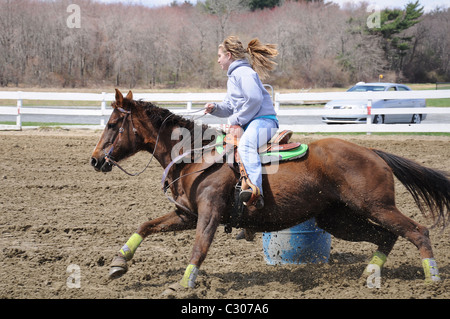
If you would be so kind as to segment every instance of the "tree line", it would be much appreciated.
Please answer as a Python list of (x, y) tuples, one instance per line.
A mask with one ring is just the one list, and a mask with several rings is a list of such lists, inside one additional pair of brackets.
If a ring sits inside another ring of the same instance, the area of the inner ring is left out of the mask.
[(425, 14), (418, 1), (410, 3), (402, 9), (373, 10), (365, 4), (349, 4), (343, 7), (321, 1), (268, 1), (269, 9), (257, 1), (227, 0), (205, 0), (193, 5), (188, 2), (153, 8), (140, 5), (114, 3), (110, 4), (99, 3), (92, 0), (0, 0), (0, 86), (81, 87), (102, 87), (111, 86), (151, 88), (168, 88), (191, 87), (207, 88), (224, 87), (227, 78), (217, 65), (217, 47), (228, 34), (238, 35), (245, 43), (257, 36), (262, 42), (278, 44), (277, 68), (266, 82), (280, 88), (297, 89), (312, 87), (344, 87), (359, 81), (376, 81), (380, 73), (388, 80), (402, 82), (450, 82), (450, 10), (444, 7)]

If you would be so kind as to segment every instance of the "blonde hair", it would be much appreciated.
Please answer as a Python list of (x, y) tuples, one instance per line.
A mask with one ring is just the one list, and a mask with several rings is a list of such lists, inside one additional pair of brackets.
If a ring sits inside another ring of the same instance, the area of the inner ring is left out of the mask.
[(277, 63), (272, 60), (279, 54), (275, 44), (263, 44), (256, 38), (250, 41), (246, 50), (237, 36), (229, 36), (218, 46), (225, 52), (229, 52), (234, 60), (244, 59), (248, 57), (252, 67), (258, 74), (261, 79), (265, 79), (269, 74), (269, 72), (273, 70), (277, 64)]

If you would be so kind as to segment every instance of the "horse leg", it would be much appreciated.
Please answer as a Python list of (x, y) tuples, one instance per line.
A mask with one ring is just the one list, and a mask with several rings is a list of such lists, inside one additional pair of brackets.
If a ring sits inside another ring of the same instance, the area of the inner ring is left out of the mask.
[(440, 281), (439, 273), (436, 262), (434, 258), (428, 229), (402, 214), (395, 206), (377, 210), (376, 214), (372, 214), (374, 220), (390, 231), (397, 235), (405, 238), (415, 245), (419, 250), (422, 260), (426, 282), (433, 282)]
[(215, 207), (212, 207), (209, 202), (204, 201), (198, 208), (199, 215), (197, 224), (195, 240), (193, 247), (192, 254), (187, 267), (181, 281), (171, 285), (163, 293), (164, 296), (172, 295), (175, 292), (182, 289), (190, 288), (194, 288), (199, 269), (206, 257), (208, 251), (220, 222), (220, 215)]
[(397, 240), (398, 236), (378, 225), (371, 222), (362, 216), (357, 214), (351, 213), (346, 209), (334, 209), (332, 213), (322, 214), (316, 217), (317, 222), (319, 227), (325, 230), (337, 238), (355, 242), (364, 241), (370, 242), (378, 246), (363, 274), (364, 275), (369, 275), (373, 272), (369, 271), (374, 267), (370, 265), (377, 265), (381, 271), (381, 269), (386, 261), (388, 256)]
[(114, 258), (110, 266), (109, 278), (114, 279), (119, 278), (127, 272), (128, 268), (127, 262), (131, 260), (134, 254), (144, 238), (152, 234), (159, 232), (173, 231), (190, 229), (194, 228), (195, 222), (184, 215), (175, 211), (159, 218), (141, 224), (137, 230), (129, 239)]

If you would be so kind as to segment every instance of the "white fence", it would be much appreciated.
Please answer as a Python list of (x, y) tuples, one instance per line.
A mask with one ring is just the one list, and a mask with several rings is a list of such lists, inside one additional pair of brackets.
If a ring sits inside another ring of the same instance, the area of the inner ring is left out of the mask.
[[(402, 99), (421, 98), (425, 99), (450, 98), (450, 90), (420, 90), (418, 91), (392, 92), (335, 92), (313, 93), (275, 93), (274, 101), (278, 116), (295, 117), (314, 116), (352, 115), (367, 117), (367, 124), (331, 125), (322, 124), (314, 125), (285, 125), (281, 123), (281, 129), (290, 129), (296, 132), (450, 132), (450, 123), (440, 124), (372, 124), (370, 114), (450, 114), (450, 107), (405, 108), (389, 109), (371, 109), (372, 101), (380, 99)], [(0, 99), (17, 101), (16, 106), (6, 106), (0, 107), (0, 115), (9, 115), (16, 116), (16, 125), (0, 125), (0, 129), (15, 129), (20, 130), (22, 126), (21, 115), (26, 114), (53, 115), (110, 116), (112, 108), (106, 106), (107, 102), (114, 101), (115, 93), (63, 93), (41, 92), (14, 92), (2, 91), (0, 95)], [(157, 103), (166, 102), (186, 104), (186, 108), (174, 108), (170, 111), (181, 114), (191, 111), (194, 103), (222, 101), (226, 93), (137, 93), (133, 95), (134, 99), (140, 99)], [(288, 104), (302, 104), (306, 102), (323, 102), (331, 100), (345, 100), (367, 100), (369, 107), (364, 109), (333, 109), (296, 107), (282, 108)], [(84, 101), (98, 102), (99, 109), (40, 107), (23, 107), (23, 100)], [(104, 120), (100, 121), (99, 128), (104, 125)]]

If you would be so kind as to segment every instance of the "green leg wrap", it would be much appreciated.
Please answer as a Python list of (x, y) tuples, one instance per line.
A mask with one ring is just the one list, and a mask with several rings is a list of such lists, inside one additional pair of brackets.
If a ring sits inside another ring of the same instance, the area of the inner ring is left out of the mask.
[(190, 264), (186, 269), (185, 273), (181, 281), (180, 280), (180, 285), (184, 287), (185, 288), (194, 288), (195, 286), (195, 281), (197, 277), (199, 269), (194, 265), (192, 264)]
[(438, 267), (437, 269), (437, 264), (434, 258), (427, 258), (422, 260), (422, 264), (424, 269), (425, 277), (425, 281), (428, 282), (436, 282), (441, 280), (439, 274)]
[(142, 241), (143, 239), (139, 234), (135, 233), (134, 233), (120, 250), (120, 252), (124, 257), (127, 261), (131, 260), (136, 250)]
[[(378, 251), (376, 251), (372, 256), (371, 261), (370, 259), (369, 265), (377, 265), (380, 269), (381, 270), (387, 259), (387, 256), (384, 254)], [(365, 272), (368, 273), (372, 273), (366, 268)]]

